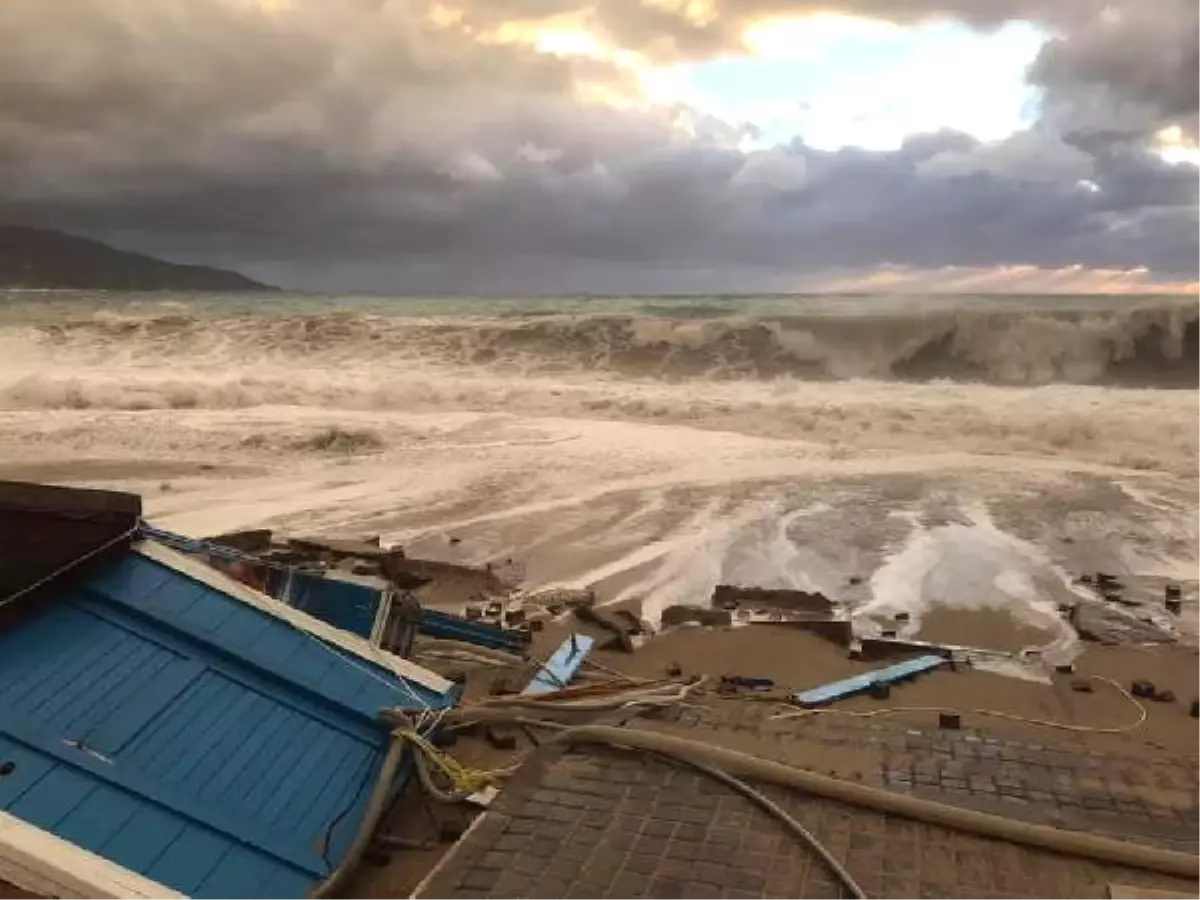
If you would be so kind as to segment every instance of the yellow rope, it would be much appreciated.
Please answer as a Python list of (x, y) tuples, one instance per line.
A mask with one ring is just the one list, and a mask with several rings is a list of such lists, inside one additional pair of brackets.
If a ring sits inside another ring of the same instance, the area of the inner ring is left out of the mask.
[(480, 790), (511, 774), (515, 766), (489, 770), (479, 769), (464, 766), (448, 754), (435, 747), (431, 742), (414, 730), (401, 727), (394, 732), (407, 740), (449, 779), (457, 790), (469, 794)]

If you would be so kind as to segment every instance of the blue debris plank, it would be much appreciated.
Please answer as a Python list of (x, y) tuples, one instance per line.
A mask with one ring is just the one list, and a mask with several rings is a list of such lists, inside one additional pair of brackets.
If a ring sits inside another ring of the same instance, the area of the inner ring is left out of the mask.
[(467, 620), (456, 616), (430, 609), (422, 609), (417, 630), (432, 637), (462, 641), (494, 649), (523, 655), (526, 641), (521, 634), (515, 631), (501, 628), (487, 623)]
[(594, 638), (580, 634), (571, 634), (540, 669), (528, 686), (522, 691), (522, 695), (534, 695), (547, 693), (559, 690), (566, 686), (583, 662), (594, 643)]
[(805, 707), (815, 707), (825, 705), (869, 690), (875, 684), (891, 684), (929, 671), (946, 663), (948, 659), (941, 655), (925, 655), (904, 662), (793, 694), (792, 701), (798, 705)]

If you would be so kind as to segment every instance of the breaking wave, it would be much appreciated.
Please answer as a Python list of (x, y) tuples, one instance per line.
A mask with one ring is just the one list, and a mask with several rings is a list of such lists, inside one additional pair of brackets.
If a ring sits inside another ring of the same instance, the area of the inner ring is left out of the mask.
[(1017, 385), (1060, 383), (1196, 388), (1199, 362), (1197, 307), (1165, 302), (1156, 306), (1088, 311), (972, 310), (905, 315), (831, 315), (707, 318), (629, 315), (550, 315), (507, 318), (411, 318), (344, 312), (299, 315), (210, 318), (177, 312), (149, 317), (125, 317), (101, 312), (88, 319), (36, 326), (38, 350), (82, 356), (88, 364), (186, 362), (191, 365), (253, 362), (329, 366), (417, 362), (428, 365), (485, 368), (532, 375), (556, 375), (583, 372), (675, 381), (692, 379), (935, 380)]

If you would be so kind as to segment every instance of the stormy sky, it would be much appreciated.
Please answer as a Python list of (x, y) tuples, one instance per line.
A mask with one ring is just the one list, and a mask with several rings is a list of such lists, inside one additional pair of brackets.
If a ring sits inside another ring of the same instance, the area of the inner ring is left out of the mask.
[(0, 221), (62, 228), (169, 258), (230, 266), (278, 284), (318, 289), (480, 293), (661, 291), (1179, 289), (1197, 278), (1197, 10), (1184, 0), (892, 0), (589, 0), (0, 0)]

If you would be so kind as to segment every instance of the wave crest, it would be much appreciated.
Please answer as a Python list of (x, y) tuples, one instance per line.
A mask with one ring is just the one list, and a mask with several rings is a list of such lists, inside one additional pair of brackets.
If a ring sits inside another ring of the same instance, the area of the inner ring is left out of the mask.
[(873, 379), (926, 381), (936, 379), (1018, 385), (1056, 383), (1132, 385), (1150, 387), (1197, 387), (1198, 317), (1195, 306), (1165, 304), (1122, 311), (1058, 312), (973, 310), (905, 316), (808, 316), (698, 319), (627, 315), (530, 317), (507, 319), (417, 319), (340, 312), (301, 316), (206, 318), (176, 313), (148, 318), (105, 317), (39, 327), (42, 346), (55, 352), (82, 353), (89, 360), (223, 362), (256, 360), (326, 365), (387, 363), (391, 359), (453, 366), (486, 367), (537, 375), (594, 372), (667, 380), (795, 378), (813, 380)]

